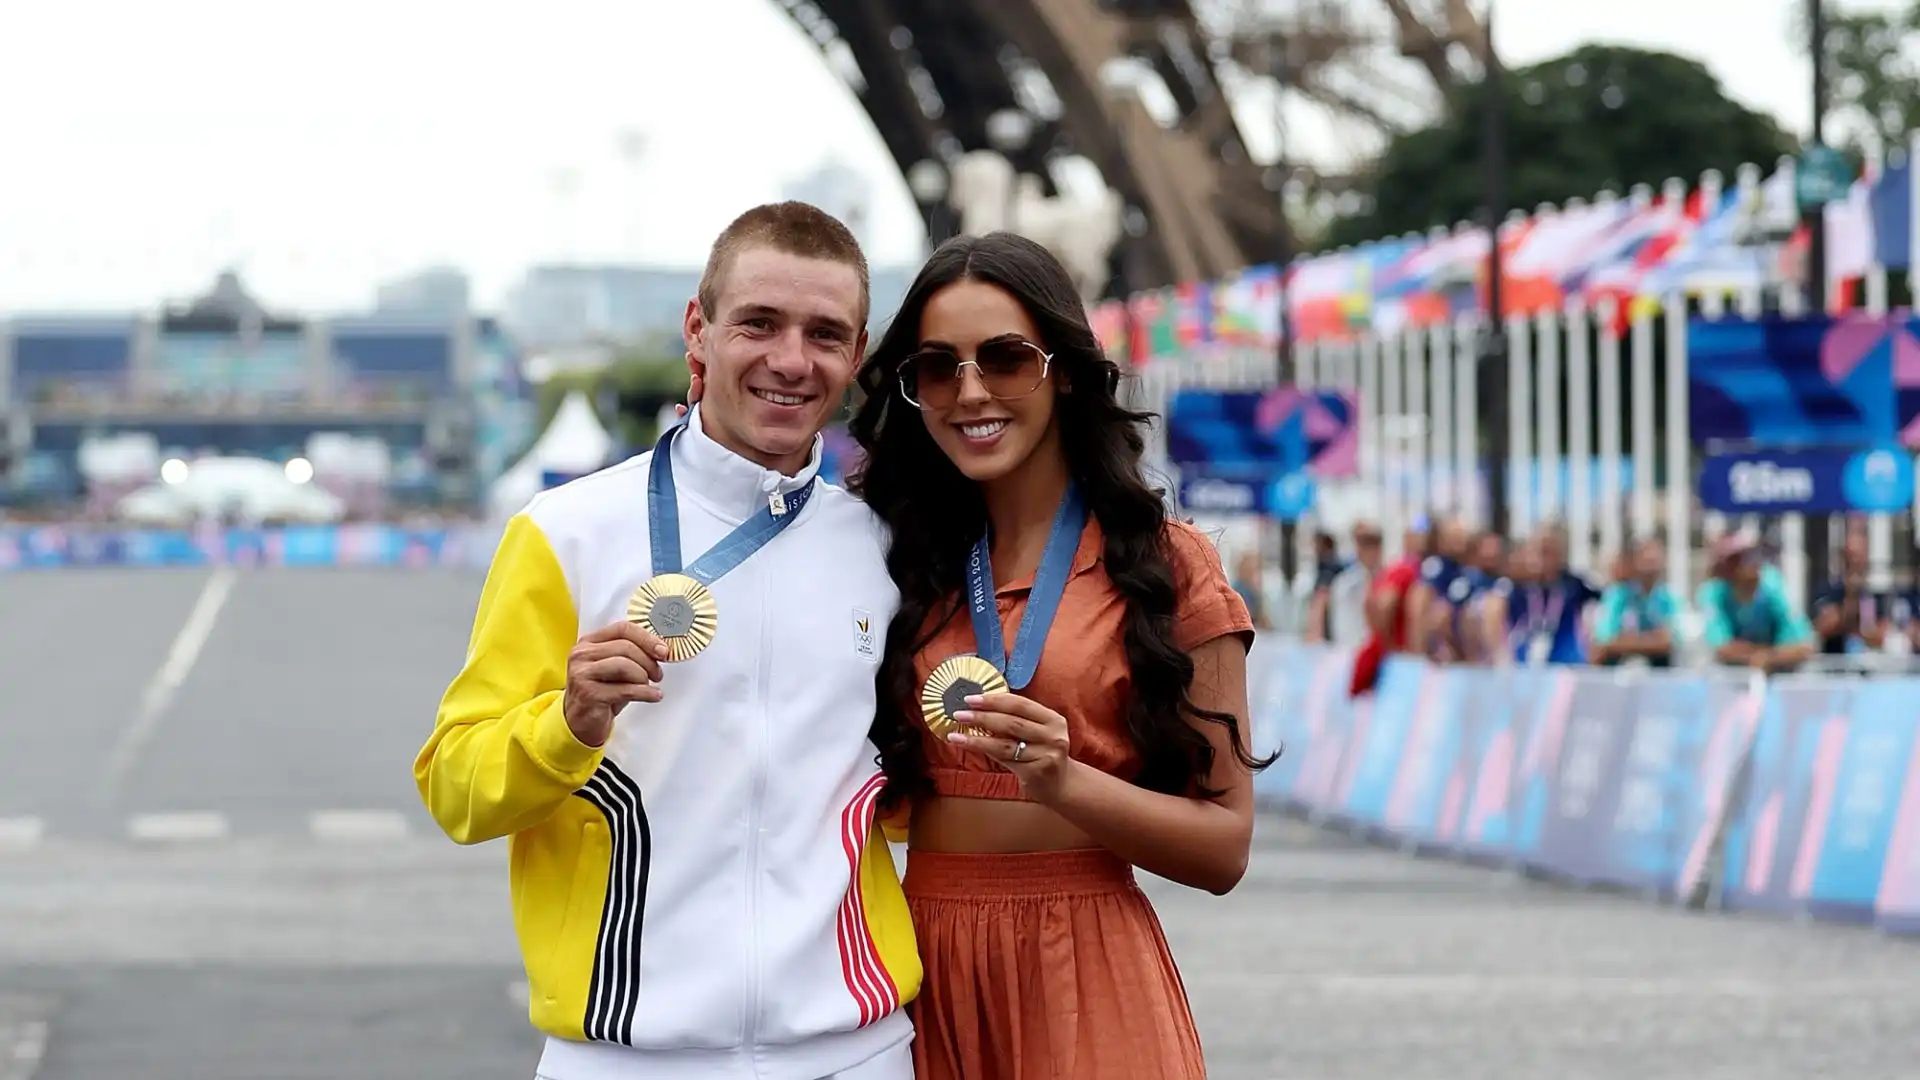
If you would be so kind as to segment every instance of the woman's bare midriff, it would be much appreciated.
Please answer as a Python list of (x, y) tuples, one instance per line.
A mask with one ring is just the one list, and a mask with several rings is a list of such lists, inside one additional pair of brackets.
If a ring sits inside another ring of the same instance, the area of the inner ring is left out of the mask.
[(952, 854), (1001, 854), (1072, 850), (1099, 846), (1088, 835), (1049, 808), (1030, 802), (937, 796), (917, 803), (913, 811), (910, 848)]

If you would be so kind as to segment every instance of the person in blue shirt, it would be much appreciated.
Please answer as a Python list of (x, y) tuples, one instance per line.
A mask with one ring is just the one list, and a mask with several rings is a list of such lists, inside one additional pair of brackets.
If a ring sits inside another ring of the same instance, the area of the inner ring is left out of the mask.
[(1469, 662), (1484, 662), (1493, 654), (1489, 641), (1482, 632), (1484, 602), (1491, 589), (1505, 571), (1506, 554), (1504, 537), (1487, 530), (1475, 537), (1460, 571), (1450, 583), (1446, 597), (1450, 618), (1449, 630), (1455, 655)]
[(1432, 534), (1431, 549), (1419, 564), (1419, 578), (1409, 597), (1411, 625), (1418, 637), (1411, 644), (1411, 651), (1437, 659), (1453, 658), (1452, 619), (1449, 592), (1455, 580), (1461, 573), (1470, 535), (1466, 525), (1458, 519), (1447, 519)]
[(1718, 663), (1749, 667), (1767, 673), (1790, 671), (1802, 666), (1814, 654), (1816, 638), (1812, 625), (1787, 595), (1783, 579), (1752, 538), (1743, 534), (1724, 538), (1714, 549), (1713, 577), (1703, 584), (1696, 599), (1705, 619), (1704, 637)]
[(1907, 633), (1914, 620), (1912, 596), (1888, 590), (1873, 590), (1867, 582), (1869, 557), (1864, 532), (1849, 534), (1841, 551), (1839, 576), (1813, 597), (1810, 607), (1811, 621), (1819, 641), (1819, 652), (1828, 655), (1850, 655), (1883, 650), (1892, 636)]
[(1556, 528), (1547, 528), (1516, 552), (1509, 578), (1495, 588), (1489, 599), (1488, 625), (1505, 630), (1512, 659), (1529, 664), (1580, 664), (1585, 662), (1584, 619), (1589, 608), (1599, 600), (1599, 592), (1581, 576), (1571, 571), (1566, 564), (1564, 535)]
[(1673, 630), (1679, 607), (1664, 581), (1666, 569), (1665, 545), (1660, 539), (1648, 537), (1636, 542), (1627, 561), (1626, 573), (1603, 591), (1593, 637), (1592, 661), (1609, 667), (1637, 659), (1655, 667), (1672, 666)]

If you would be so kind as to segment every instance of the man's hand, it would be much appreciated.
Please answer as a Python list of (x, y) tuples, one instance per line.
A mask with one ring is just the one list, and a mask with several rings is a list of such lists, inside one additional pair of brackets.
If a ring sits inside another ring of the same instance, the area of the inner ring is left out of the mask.
[(563, 708), (568, 727), (584, 746), (602, 747), (611, 734), (616, 714), (632, 702), (660, 702), (663, 694), (658, 684), (663, 674), (662, 663), (670, 653), (665, 641), (635, 624), (621, 621), (583, 636), (569, 654)]

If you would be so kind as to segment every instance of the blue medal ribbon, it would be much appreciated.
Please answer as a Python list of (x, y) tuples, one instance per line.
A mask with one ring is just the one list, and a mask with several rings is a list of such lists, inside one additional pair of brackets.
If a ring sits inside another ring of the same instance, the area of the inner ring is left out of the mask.
[(810, 499), (817, 477), (811, 478), (804, 486), (778, 497), (781, 509), (775, 513), (772, 499), (692, 564), (683, 569), (676, 492), (672, 466), (672, 444), (685, 424), (676, 424), (661, 436), (655, 447), (649, 473), (648, 506), (653, 575), (680, 573), (708, 586), (744, 562), (795, 521)]
[(1018, 626), (1011, 656), (1006, 652), (997, 604), (988, 537), (984, 533), (974, 547), (966, 568), (968, 598), (977, 652), (1005, 676), (1011, 690), (1020, 691), (1031, 681), (1042, 655), (1046, 639), (1061, 603), (1088, 515), (1085, 504), (1071, 483), (1058, 509), (1031, 589), (1029, 602)]

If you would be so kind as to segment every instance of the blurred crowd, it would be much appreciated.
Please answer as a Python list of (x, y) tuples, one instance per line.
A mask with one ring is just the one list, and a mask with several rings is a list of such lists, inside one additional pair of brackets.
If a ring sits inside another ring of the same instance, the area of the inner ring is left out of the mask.
[(1750, 533), (1738, 532), (1713, 540), (1706, 553), (1706, 578), (1691, 598), (1677, 597), (1668, 586), (1667, 543), (1660, 535), (1637, 538), (1596, 578), (1569, 567), (1565, 531), (1550, 525), (1520, 543), (1449, 519), (1405, 534), (1399, 558), (1387, 558), (1383, 532), (1363, 521), (1345, 539), (1325, 532), (1314, 537), (1314, 563), (1291, 590), (1265, 590), (1259, 552), (1242, 552), (1233, 579), (1262, 627), (1358, 650), (1355, 690), (1365, 689), (1384, 656), (1406, 652), (1438, 663), (1687, 666), (1710, 662), (1774, 674), (1812, 669), (1880, 670), (1904, 668), (1920, 651), (1920, 591), (1870, 586), (1865, 528), (1849, 528), (1831, 579), (1803, 603), (1792, 595), (1778, 567), (1778, 554)]

